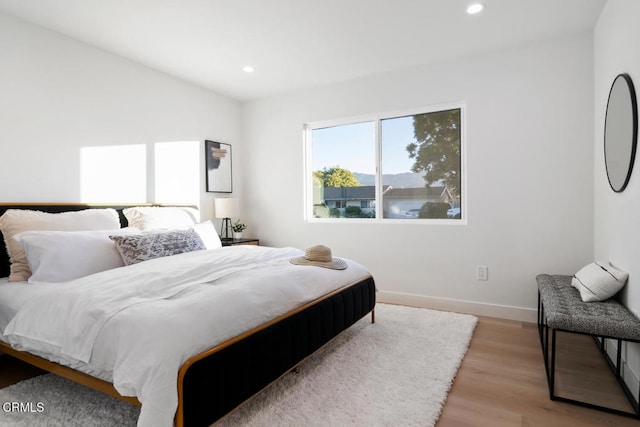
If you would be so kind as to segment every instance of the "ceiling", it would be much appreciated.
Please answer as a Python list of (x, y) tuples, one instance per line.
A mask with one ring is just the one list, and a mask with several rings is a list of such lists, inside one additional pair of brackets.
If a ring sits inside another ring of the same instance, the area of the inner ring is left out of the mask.
[[(411, 67), (569, 35), (592, 30), (607, 0), (482, 0), (487, 8), (479, 15), (468, 15), (465, 8), (472, 0), (92, 0), (0, 0), (0, 11), (18, 17), (238, 100), (247, 100)], [(246, 64), (255, 67), (255, 73), (241, 71)]]

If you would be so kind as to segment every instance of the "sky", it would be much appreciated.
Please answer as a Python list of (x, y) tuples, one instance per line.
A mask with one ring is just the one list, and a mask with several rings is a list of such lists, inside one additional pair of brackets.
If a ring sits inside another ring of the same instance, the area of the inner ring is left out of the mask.
[[(312, 159), (313, 171), (338, 166), (359, 173), (375, 174), (375, 122), (372, 121), (313, 130)], [(382, 120), (382, 174), (393, 174), (409, 172), (414, 161), (409, 158), (405, 147), (412, 142), (416, 142), (413, 133), (413, 116), (402, 117)]]

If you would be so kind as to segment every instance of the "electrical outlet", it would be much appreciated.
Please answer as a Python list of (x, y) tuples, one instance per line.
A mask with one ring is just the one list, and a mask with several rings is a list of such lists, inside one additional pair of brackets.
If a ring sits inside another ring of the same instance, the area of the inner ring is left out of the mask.
[(488, 279), (488, 267), (486, 266), (478, 265), (477, 268), (477, 280), (482, 281), (487, 281)]

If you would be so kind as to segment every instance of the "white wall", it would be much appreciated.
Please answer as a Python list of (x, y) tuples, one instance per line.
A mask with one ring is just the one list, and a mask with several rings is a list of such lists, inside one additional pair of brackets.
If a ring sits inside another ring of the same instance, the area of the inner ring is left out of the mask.
[[(142, 144), (152, 147), (155, 142), (216, 140), (233, 144), (235, 155), (243, 151), (238, 147), (240, 110), (239, 103), (111, 54), (4, 14), (0, 14), (0, 184), (0, 200), (4, 202), (28, 201), (87, 202), (80, 197), (80, 151), (82, 147), (92, 146)], [(204, 166), (202, 166), (200, 193), (204, 218), (210, 216), (212, 194), (204, 191)], [(152, 198), (154, 182), (150, 175), (148, 193)], [(113, 174), (120, 172), (117, 164), (112, 164)], [(241, 156), (234, 156), (234, 163), (241, 162)], [(236, 179), (235, 189), (240, 189), (241, 183)]]
[[(243, 104), (243, 138), (247, 152), (247, 167), (243, 169), (245, 188), (242, 205), (253, 234), (267, 245), (305, 247), (320, 243), (330, 246), (334, 254), (357, 260), (371, 269), (380, 290), (379, 299), (507, 317), (534, 320), (537, 297), (535, 277), (538, 273), (573, 273), (592, 259), (593, 251), (593, 98), (593, 50), (591, 33), (565, 39), (441, 64), (381, 75)], [(465, 101), (467, 106), (467, 177), (468, 225), (366, 224), (310, 224), (303, 221), (303, 123), (452, 102)], [(478, 264), (489, 266), (489, 282), (476, 282), (476, 268)]]
[[(540, 272), (561, 273), (573, 272), (593, 258), (593, 128), (584, 125), (593, 121), (593, 66), (590, 34), (438, 65), (371, 77), (245, 104), (241, 115), (238, 103), (121, 58), (0, 13), (0, 50), (3, 54), (0, 69), (0, 201), (80, 201), (79, 152), (82, 147), (92, 146), (214, 139), (234, 144), (234, 193), (242, 197), (243, 219), (251, 226), (247, 233), (270, 245), (306, 247), (320, 242), (331, 246), (336, 255), (348, 257), (369, 266), (385, 299), (508, 317), (532, 318), (536, 302), (535, 275)], [(310, 224), (303, 222), (302, 151), (302, 123), (460, 101), (467, 102), (468, 224), (448, 226), (404, 224)], [(489, 265), (489, 282), (475, 281), (475, 265)], [(211, 194), (204, 193), (204, 172), (201, 184), (204, 215), (209, 216)]]
[[(640, 39), (640, 27), (637, 20), (640, 15), (640, 2), (633, 0), (609, 0), (602, 13), (595, 28), (594, 45), (594, 79), (595, 83), (594, 188), (594, 249), (595, 259), (608, 260), (629, 273), (628, 283), (621, 293), (623, 302), (638, 314), (640, 310), (640, 241), (640, 168), (637, 156), (634, 169), (627, 187), (622, 193), (614, 193), (609, 186), (606, 175), (603, 148), (604, 122), (608, 96), (612, 82), (617, 75), (624, 72), (628, 73), (633, 80), (637, 95), (640, 94), (640, 51), (637, 46)], [(631, 388), (636, 394), (638, 389), (637, 381), (640, 376), (640, 345), (629, 346), (629, 353), (624, 355), (631, 368), (627, 373), (627, 380), (634, 384)]]

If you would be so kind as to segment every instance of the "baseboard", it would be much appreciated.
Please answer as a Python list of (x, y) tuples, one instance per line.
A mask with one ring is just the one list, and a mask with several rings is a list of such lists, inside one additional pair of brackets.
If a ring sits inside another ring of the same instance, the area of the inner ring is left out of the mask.
[(416, 307), (471, 314), (481, 316), (493, 317), (535, 323), (537, 322), (537, 310), (533, 309), (467, 301), (435, 297), (431, 297), (413, 294), (384, 291), (379, 291), (376, 296), (377, 301), (383, 303), (399, 304)]

